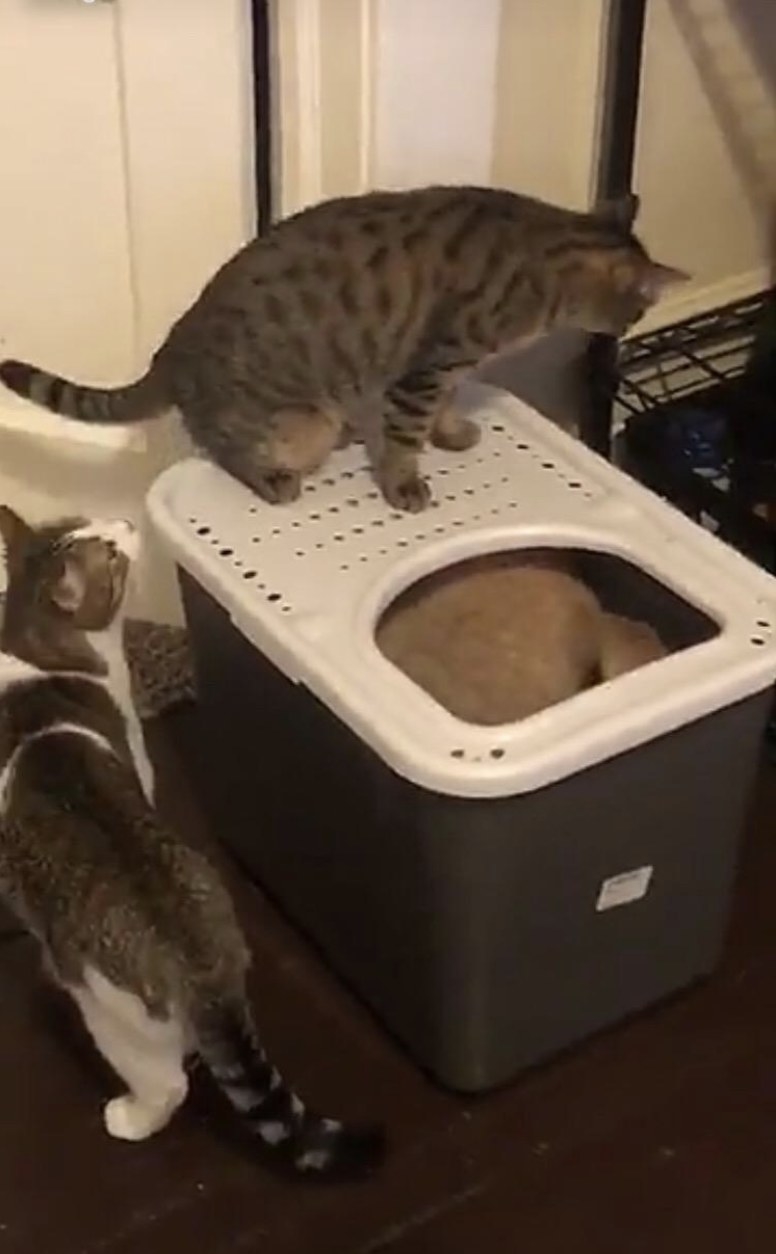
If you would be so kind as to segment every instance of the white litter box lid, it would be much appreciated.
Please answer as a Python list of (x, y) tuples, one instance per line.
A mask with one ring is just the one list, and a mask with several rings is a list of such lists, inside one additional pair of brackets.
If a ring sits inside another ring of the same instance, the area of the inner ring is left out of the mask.
[[(176, 561), (225, 609), (239, 631), (293, 681), (307, 687), (399, 774), (428, 789), (456, 796), (495, 797), (527, 792), (588, 767), (769, 687), (776, 677), (776, 581), (511, 395), (476, 383), (463, 388), (460, 404), (482, 423), (483, 439), (475, 449), (459, 455), (431, 449), (423, 457), (435, 497), (434, 507), (415, 515), (391, 511), (376, 488), (359, 445), (336, 453), (293, 505), (269, 506), (206, 459), (192, 458), (165, 471), (152, 487), (148, 500), (151, 519)], [(451, 715), (381, 655), (372, 633), (382, 611), (405, 587), (432, 571), (477, 554), (534, 545), (596, 549), (630, 561), (719, 623), (718, 636), (587, 691), (518, 723), (494, 728), (469, 725)]]

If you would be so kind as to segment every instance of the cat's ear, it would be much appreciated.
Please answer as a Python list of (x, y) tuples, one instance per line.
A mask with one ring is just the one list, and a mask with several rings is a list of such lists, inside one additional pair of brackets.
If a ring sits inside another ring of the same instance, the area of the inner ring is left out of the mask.
[(10, 568), (32, 538), (32, 530), (26, 522), (13, 510), (8, 506), (0, 505), (0, 537), (5, 550), (6, 559)]
[(87, 584), (85, 571), (79, 561), (72, 556), (64, 555), (61, 559), (53, 580), (49, 586), (49, 594), (52, 601), (62, 612), (69, 614), (75, 614), (82, 606), (86, 593)]
[(639, 282), (642, 295), (649, 304), (657, 303), (666, 293), (675, 287), (690, 281), (691, 275), (680, 269), (647, 259), (641, 271)]
[(595, 216), (605, 223), (629, 233), (632, 229), (638, 215), (640, 207), (640, 198), (635, 192), (628, 192), (621, 196), (604, 199), (598, 202), (595, 211)]

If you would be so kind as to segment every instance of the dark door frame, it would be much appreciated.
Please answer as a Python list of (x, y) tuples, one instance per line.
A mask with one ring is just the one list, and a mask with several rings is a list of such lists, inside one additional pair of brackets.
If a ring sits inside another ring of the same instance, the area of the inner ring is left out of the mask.
[(252, 25), (253, 102), (254, 110), (254, 161), (258, 232), (263, 231), (273, 219), (273, 207), (272, 168), (274, 163), (271, 109), (274, 92), (272, 78), (274, 70), (270, 16), (271, 0), (250, 0)]

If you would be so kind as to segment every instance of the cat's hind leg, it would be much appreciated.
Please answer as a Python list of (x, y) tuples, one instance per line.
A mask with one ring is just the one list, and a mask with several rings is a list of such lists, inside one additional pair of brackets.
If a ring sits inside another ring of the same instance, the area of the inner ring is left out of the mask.
[(225, 439), (221, 438), (217, 447), (212, 450), (213, 458), (226, 470), (255, 491), (263, 499), (274, 504), (287, 503), (299, 498), (303, 478), (323, 464), (341, 439), (344, 427), (343, 416), (336, 410), (288, 407), (274, 413), (261, 436), (246, 439), (241, 432)]
[(481, 438), (480, 428), (473, 422), (459, 414), (455, 408), (451, 394), (441, 399), (439, 406), (433, 416), (430, 436), (431, 442), (434, 446), (447, 451), (465, 451), (475, 446)]
[(186, 1045), (183, 1023), (174, 1016), (166, 1019), (152, 1018), (139, 996), (118, 987), (94, 969), (86, 969), (83, 985), (69, 989), (79, 1007), (86, 1026), (100, 1052), (127, 1086), (128, 1092), (108, 1101), (104, 1109), (105, 1129), (116, 1138), (134, 1141), (145, 1139), (165, 1126), (187, 1096), (188, 1080), (184, 1065)]

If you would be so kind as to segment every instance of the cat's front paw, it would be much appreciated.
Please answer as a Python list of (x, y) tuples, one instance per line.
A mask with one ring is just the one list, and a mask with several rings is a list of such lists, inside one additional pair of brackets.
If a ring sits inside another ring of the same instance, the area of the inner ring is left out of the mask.
[(419, 475), (413, 475), (399, 478), (384, 477), (381, 484), (382, 490), (386, 500), (394, 509), (412, 513), (419, 513), (426, 509), (430, 503), (432, 495), (429, 487), (425, 480)]

